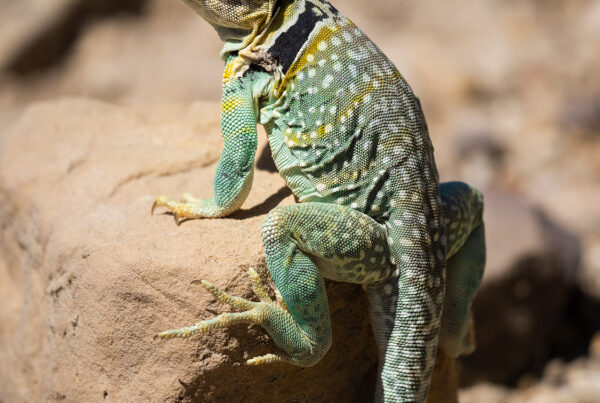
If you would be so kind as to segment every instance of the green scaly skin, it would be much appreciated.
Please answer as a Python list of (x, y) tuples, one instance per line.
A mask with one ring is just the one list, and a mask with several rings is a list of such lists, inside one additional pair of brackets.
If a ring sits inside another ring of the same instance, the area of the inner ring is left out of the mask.
[(214, 180), (214, 197), (201, 201), (185, 193), (182, 203), (161, 195), (154, 205), (168, 207), (178, 219), (223, 217), (239, 209), (251, 189), (258, 123), (265, 126), (277, 168), (301, 203), (272, 210), (261, 229), (268, 267), (281, 298), (272, 302), (254, 272), (249, 273), (260, 302), (252, 302), (227, 295), (206, 281), (200, 283), (219, 299), (244, 312), (227, 313), (189, 327), (160, 333), (160, 338), (183, 337), (236, 323), (256, 323), (264, 327), (285, 354), (271, 354), (248, 361), (252, 364), (286, 362), (301, 366), (315, 365), (331, 346), (331, 328), (324, 279), (363, 284), (368, 292), (371, 318), (380, 354), (380, 368), (375, 400), (389, 402), (425, 401), (438, 346), (453, 357), (473, 350), (471, 305), (482, 276), (485, 257), (481, 195), (474, 187), (458, 182), (439, 184), (432, 148), (419, 101), (394, 65), (355, 25), (324, 0), (184, 0), (217, 29), (225, 44), (222, 55), (226, 62), (223, 81), (222, 124), (224, 147)]

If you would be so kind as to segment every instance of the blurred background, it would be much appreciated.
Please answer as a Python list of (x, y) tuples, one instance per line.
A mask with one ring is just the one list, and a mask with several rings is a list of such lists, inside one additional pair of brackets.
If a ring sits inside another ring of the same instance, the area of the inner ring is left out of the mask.
[[(486, 198), (486, 222), (489, 251), (485, 279), (475, 307), (478, 350), (460, 361), (462, 402), (600, 402), (600, 1), (588, 0), (457, 0), (450, 2), (423, 0), (333, 0), (333, 4), (356, 23), (392, 59), (421, 100), (434, 144), (441, 180), (465, 180), (481, 188)], [(30, 103), (69, 96), (94, 98), (112, 103), (132, 105), (190, 103), (199, 99), (219, 101), (222, 63), (218, 55), (221, 44), (213, 29), (178, 0), (0, 0), (0, 137)]]

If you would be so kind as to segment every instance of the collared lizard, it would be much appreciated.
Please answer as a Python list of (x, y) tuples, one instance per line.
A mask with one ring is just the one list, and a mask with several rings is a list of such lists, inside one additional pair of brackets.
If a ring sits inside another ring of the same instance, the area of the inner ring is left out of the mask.
[(184, 337), (237, 323), (261, 324), (283, 352), (249, 359), (248, 364), (284, 362), (300, 366), (312, 366), (324, 356), (331, 344), (331, 327), (324, 279), (363, 284), (368, 293), (369, 309), (379, 353), (379, 372), (375, 401), (425, 401), (438, 346), (453, 358), (473, 348), (470, 307), (482, 275), (485, 256), (481, 194), (472, 186), (458, 182), (439, 184), (433, 150), (419, 101), (399, 72), (377, 46), (349, 20), (325, 0), (183, 0), (215, 28), (225, 44), (221, 56), (226, 62), (223, 78), (222, 117), (223, 150), (214, 179), (214, 197), (199, 200), (186, 193), (180, 202), (161, 195), (152, 206), (165, 206), (180, 219), (224, 217), (239, 209), (250, 191), (257, 140), (256, 123), (264, 125), (277, 169), (301, 203), (274, 208), (268, 215), (262, 229), (267, 265), (278, 291), (278, 299), (272, 302), (254, 270), (248, 271), (260, 303), (225, 294), (207, 281), (198, 282), (218, 298), (243, 312), (225, 313), (185, 328), (161, 332), (159, 338)]

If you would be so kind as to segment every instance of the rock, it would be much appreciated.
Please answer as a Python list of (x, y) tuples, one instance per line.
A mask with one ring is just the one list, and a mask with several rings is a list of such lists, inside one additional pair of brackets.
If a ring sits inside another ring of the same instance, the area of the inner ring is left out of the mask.
[(190, 191), (201, 198), (212, 194), (212, 177), (220, 150), (217, 104), (198, 103), (188, 107), (122, 108), (88, 100), (68, 99), (31, 106), (5, 135), (0, 155), (0, 292), (4, 299), (0, 311), (0, 370), (0, 401), (97, 401), (105, 399), (116, 401), (234, 401), (243, 396), (246, 401), (367, 401), (372, 396), (376, 369), (376, 351), (368, 320), (366, 295), (359, 286), (328, 282), (334, 330), (334, 346), (325, 359), (315, 367), (303, 369), (284, 365), (249, 367), (241, 364), (245, 359), (277, 350), (265, 333), (258, 327), (239, 326), (184, 340), (156, 341), (152, 336), (162, 330), (192, 324), (229, 308), (189, 284), (194, 279), (207, 278), (234, 295), (253, 298), (249, 282), (241, 268), (251, 264), (265, 272), (259, 229), (266, 213), (277, 204), (294, 202), (277, 173), (256, 170), (255, 186), (243, 210), (226, 219), (188, 221), (177, 227), (169, 215), (150, 216), (150, 207), (155, 196)]
[(581, 96), (575, 99), (565, 103), (562, 109), (562, 115), (560, 118), (560, 125), (571, 135), (581, 135), (590, 139), (597, 139), (600, 134), (600, 95), (589, 95), (585, 96)]
[[(74, 4), (84, 3), (88, 17), (72, 21), (78, 28), (78, 37), (60, 54), (52, 53), (50, 68), (35, 70), (35, 74), (16, 74), (1, 68), (4, 52), (1, 44), (4, 37), (14, 38), (7, 42), (19, 49), (25, 49), (27, 41), (16, 33), (9, 35), (8, 31), (13, 21), (20, 21), (17, 17), (22, 15), (24, 21), (44, 13), (46, 2), (42, 1), (37, 13), (31, 13), (32, 1), (0, 3), (0, 33), (7, 32), (5, 36), (0, 35), (0, 136), (20, 115), (27, 106), (39, 100), (53, 99), (67, 95), (78, 94), (112, 103), (121, 103), (141, 105), (161, 103), (191, 103), (199, 99), (220, 100), (223, 62), (218, 55), (222, 45), (215, 30), (181, 1), (149, 0), (140, 15), (130, 5), (136, 2), (146, 4), (140, 0), (129, 0), (122, 2), (95, 0), (90, 1), (68, 0)], [(40, 15), (39, 20), (24, 25), (18, 29), (40, 30), (42, 38), (52, 38), (53, 34), (48, 33), (51, 16)], [(55, 4), (51, 9), (58, 16), (68, 12)], [(59, 0), (49, 0), (47, 4), (54, 4)], [(43, 49), (38, 56), (47, 51)], [(104, 11), (97, 9), (105, 6)]]
[(122, 11), (133, 12), (139, 12), (147, 0), (26, 0), (22, 1), (4, 3), (0, 5), (3, 23), (0, 27), (0, 70), (8, 70), (15, 73), (27, 73), (51, 65), (65, 53), (78, 36), (80, 31), (89, 21), (98, 16), (117, 13)]
[[(279, 203), (293, 203), (290, 191), (276, 172), (256, 170), (254, 187), (244, 209), (226, 219), (188, 221), (177, 227), (169, 215), (150, 216), (150, 207), (156, 195), (192, 191), (201, 198), (212, 194), (212, 177), (220, 151), (219, 104), (197, 103), (189, 107), (121, 108), (90, 100), (67, 99), (31, 106), (5, 135), (0, 155), (0, 291), (4, 297), (0, 315), (3, 326), (0, 335), (0, 401), (96, 400), (204, 401), (282, 401), (369, 401), (373, 397), (377, 363), (375, 343), (369, 325), (366, 295), (358, 285), (327, 282), (334, 337), (332, 349), (319, 364), (308, 369), (279, 364), (251, 367), (241, 364), (249, 358), (278, 350), (260, 327), (237, 326), (184, 340), (152, 340), (156, 332), (195, 323), (229, 309), (189, 284), (194, 279), (208, 279), (234, 295), (254, 299), (249, 282), (242, 268), (251, 265), (268, 278), (259, 231), (265, 215)], [(436, 368), (431, 403), (451, 401), (458, 391), (453, 359), (442, 355)], [(266, 146), (263, 135), (259, 147)]]
[(498, 178), (504, 169), (504, 160), (507, 150), (495, 137), (492, 133), (483, 128), (466, 130), (459, 136), (456, 145), (456, 165), (460, 171), (460, 176), (467, 182), (473, 184), (480, 189), (490, 188), (499, 182)]
[(474, 310), (477, 344), (475, 353), (461, 360), (461, 380), (466, 386), (482, 381), (510, 384), (515, 382), (526, 372), (541, 371), (559, 345), (564, 349), (575, 348), (585, 334), (566, 335), (571, 326), (565, 326), (571, 314), (567, 310), (571, 305), (579, 257), (579, 244), (577, 238), (555, 224), (534, 207), (513, 196), (491, 191), (485, 194), (485, 217), (488, 258), (482, 286), (474, 303)]
[(488, 403), (506, 403), (509, 395), (509, 389), (500, 386), (487, 383), (480, 383), (480, 384), (462, 390), (459, 394), (459, 401), (462, 403), (479, 403), (483, 402)]
[(596, 356), (588, 359), (581, 358), (569, 363), (554, 361), (550, 363), (542, 378), (537, 382), (528, 387), (516, 389), (509, 389), (501, 386), (488, 384), (480, 384), (460, 391), (460, 401), (464, 403), (479, 402), (502, 403), (560, 403), (583, 402), (596, 402), (600, 396), (600, 362)]

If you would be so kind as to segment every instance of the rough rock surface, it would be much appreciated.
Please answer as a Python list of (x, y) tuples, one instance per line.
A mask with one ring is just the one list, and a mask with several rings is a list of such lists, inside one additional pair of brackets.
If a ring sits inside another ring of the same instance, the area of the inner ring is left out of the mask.
[(261, 329), (241, 326), (185, 340), (155, 341), (152, 336), (160, 330), (191, 324), (227, 309), (206, 293), (190, 285), (190, 281), (205, 277), (237, 296), (252, 297), (252, 291), (241, 267), (252, 263), (263, 269), (260, 258), (262, 249), (259, 232), (264, 214), (280, 202), (294, 202), (277, 173), (257, 171), (253, 191), (243, 210), (228, 219), (189, 221), (177, 228), (170, 215), (149, 216), (153, 199), (164, 192), (174, 196), (186, 190), (204, 198), (212, 193), (212, 177), (220, 149), (217, 105), (198, 103), (189, 107), (131, 108), (121, 108), (86, 100), (64, 100), (32, 106), (3, 138), (0, 157), (0, 292), (4, 300), (0, 312), (0, 400), (8, 402), (31, 401), (174, 401), (178, 399), (204, 401), (234, 401), (242, 396), (248, 401), (362, 401), (372, 393), (377, 355), (366, 313), (367, 299), (359, 286), (328, 284), (334, 327), (334, 347), (325, 360), (313, 368), (304, 369), (281, 365), (250, 367), (239, 364), (252, 356), (265, 354), (276, 348)]

